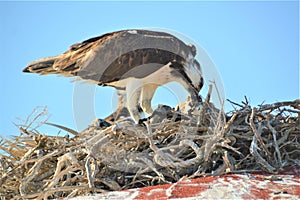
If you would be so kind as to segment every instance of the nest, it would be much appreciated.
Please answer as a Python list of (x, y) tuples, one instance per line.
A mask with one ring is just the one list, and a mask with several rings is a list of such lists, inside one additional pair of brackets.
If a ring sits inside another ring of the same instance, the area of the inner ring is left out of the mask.
[(300, 100), (282, 102), (254, 107), (249, 106), (247, 102), (242, 104), (233, 103), (235, 110), (226, 114), (221, 110), (216, 109), (210, 101), (208, 96), (204, 102), (195, 107), (188, 101), (180, 105), (176, 110), (166, 106), (159, 106), (154, 112), (152, 116), (141, 125), (135, 125), (128, 117), (118, 120), (112, 124), (106, 121), (97, 119), (85, 130), (80, 133), (58, 125), (54, 125), (73, 134), (75, 136), (52, 136), (39, 133), (35, 126), (39, 120), (44, 122), (43, 117), (47, 116), (45, 108), (40, 112), (35, 112), (23, 123), (26, 125), (19, 125), (20, 135), (9, 140), (2, 138), (0, 146), (4, 153), (0, 153), (0, 171), (1, 175), (0, 184), (0, 193), (1, 199), (40, 199), (68, 197), (113, 191), (175, 182), (184, 176), (191, 177), (201, 177), (222, 175), (228, 173), (239, 173), (261, 171), (276, 173), (282, 168), (300, 165), (300, 125)]

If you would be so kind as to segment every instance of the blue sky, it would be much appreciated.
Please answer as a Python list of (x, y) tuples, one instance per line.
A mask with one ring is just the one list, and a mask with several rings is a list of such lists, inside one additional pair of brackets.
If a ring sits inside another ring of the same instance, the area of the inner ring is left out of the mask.
[[(76, 113), (94, 113), (90, 116), (83, 114), (82, 122), (74, 121), (74, 96), (78, 90), (78, 83), (74, 84), (70, 78), (58, 77), (54, 75), (42, 77), (34, 74), (23, 74), (22, 70), (28, 62), (44, 57), (59, 54), (67, 50), (70, 45), (101, 34), (122, 29), (153, 27), (168, 29), (178, 32), (192, 39), (204, 48), (215, 64), (223, 81), (226, 97), (235, 102), (240, 102), (246, 94), (251, 104), (256, 105), (263, 102), (270, 103), (277, 101), (292, 100), (299, 98), (299, 1), (252, 1), (242, 2), (238, 1), (188, 2), (158, 2), (0, 2), (0, 41), (1, 45), (0, 62), (1, 69), (0, 78), (0, 135), (14, 135), (19, 133), (13, 123), (20, 123), (17, 118), (26, 118), (36, 106), (47, 106), (48, 111), (51, 115), (49, 122), (60, 124), (75, 129), (82, 129), (96, 116), (102, 118), (111, 113), (114, 94), (114, 89), (80, 85), (80, 89), (95, 98), (84, 103), (93, 105), (94, 110), (90, 111), (83, 105), (79, 108), (75, 105)], [(171, 94), (162, 89), (158, 91), (154, 99), (156, 103), (173, 103)], [(58, 133), (57, 129), (45, 126), (39, 130), (44, 133)]]

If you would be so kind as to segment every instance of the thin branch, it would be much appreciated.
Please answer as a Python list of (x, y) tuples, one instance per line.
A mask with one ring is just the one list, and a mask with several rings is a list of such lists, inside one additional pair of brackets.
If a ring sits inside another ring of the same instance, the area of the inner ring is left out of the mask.
[(262, 147), (268, 156), (269, 154), (270, 156), (270, 153), (267, 148), (263, 142), (263, 141), (260, 134), (258, 132), (255, 126), (254, 121), (254, 117), (256, 113), (256, 108), (253, 108), (250, 116), (250, 125), (251, 127), (255, 137), (256, 137), (259, 142), (259, 143)]

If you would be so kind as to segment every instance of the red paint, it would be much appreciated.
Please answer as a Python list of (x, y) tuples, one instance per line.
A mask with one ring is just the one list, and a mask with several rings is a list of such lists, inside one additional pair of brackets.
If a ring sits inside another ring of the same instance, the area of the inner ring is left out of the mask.
[(206, 177), (202, 178), (194, 179), (189, 180), (189, 179), (179, 181), (175, 183), (155, 186), (151, 186), (143, 188), (138, 189), (140, 193), (139, 194), (135, 199), (158, 199), (162, 200), (165, 199), (176, 198), (193, 197), (198, 194), (204, 190), (206, 190), (210, 187), (209, 185), (213, 180), (217, 180), (217, 177)]
[[(190, 180), (186, 179), (173, 184), (169, 184), (157, 186), (153, 186), (142, 188), (136, 189), (139, 191), (139, 195), (134, 198), (137, 199), (166, 199), (181, 198), (196, 197), (203, 192), (211, 188), (217, 182), (221, 187), (236, 188), (235, 192), (243, 198), (247, 199), (252, 198), (268, 199), (271, 197), (275, 199), (289, 198), (289, 195), (293, 195), (300, 198), (300, 181), (298, 180), (300, 176), (300, 167), (294, 167), (282, 170), (281, 170), (279, 174), (260, 173), (243, 175), (230, 174), (218, 177), (207, 177), (194, 179)], [(241, 182), (250, 188), (243, 188), (243, 185), (238, 185), (239, 182)], [(272, 181), (271, 176), (275, 177)], [(245, 190), (241, 193), (240, 190)]]
[[(277, 175), (265, 173), (245, 174), (229, 174), (217, 177), (208, 177), (192, 179), (184, 178), (176, 183), (132, 189), (124, 191), (114, 192), (110, 192), (106, 194), (100, 194), (96, 195), (96, 199), (118, 199), (122, 197), (122, 199), (156, 199), (160, 200), (175, 199), (194, 197), (196, 199), (265, 199), (300, 199), (300, 166), (281, 170)], [(84, 197), (81, 199), (89, 199), (88, 197)]]

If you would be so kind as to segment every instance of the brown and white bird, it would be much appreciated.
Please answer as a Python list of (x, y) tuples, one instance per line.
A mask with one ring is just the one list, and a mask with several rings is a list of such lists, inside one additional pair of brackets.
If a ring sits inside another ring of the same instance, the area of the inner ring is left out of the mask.
[(29, 63), (23, 72), (37, 73), (42, 75), (53, 74), (57, 74), (69, 77), (74, 76), (84, 80), (92, 81), (97, 84), (103, 86), (111, 86), (117, 89), (119, 97), (119, 111), (123, 108), (127, 108), (133, 120), (138, 124), (140, 117), (138, 106), (148, 114), (152, 113), (151, 101), (157, 88), (160, 86), (170, 82), (178, 82), (187, 90), (194, 101), (200, 100), (198, 94), (204, 83), (202, 72), (199, 62), (195, 59), (196, 53), (196, 49), (194, 45), (185, 43), (176, 37), (168, 33), (148, 30), (123, 30), (109, 33), (83, 41), (83, 42), (72, 45), (69, 50), (60, 55), (40, 59)]

